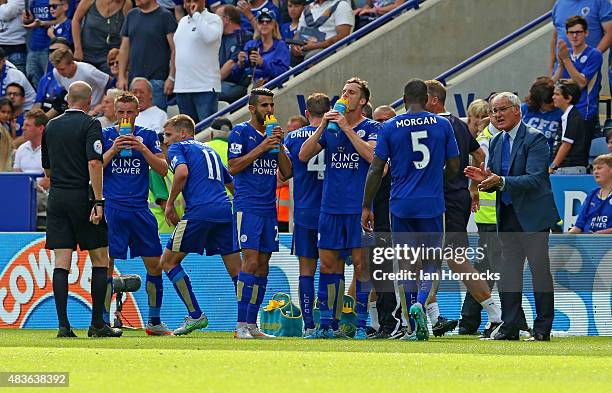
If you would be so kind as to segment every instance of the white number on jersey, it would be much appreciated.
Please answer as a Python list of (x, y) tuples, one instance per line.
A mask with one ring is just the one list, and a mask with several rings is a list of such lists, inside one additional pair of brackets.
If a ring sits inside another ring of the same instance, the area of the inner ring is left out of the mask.
[[(206, 160), (207, 165), (208, 169), (208, 179), (215, 180), (222, 181), (220, 164), (218, 158), (216, 154), (208, 152), (207, 150), (203, 149), (202, 151)], [(213, 168), (213, 160), (214, 162), (214, 171)], [(214, 176), (216, 172), (216, 177)]]
[(324, 180), (325, 162), (325, 151), (323, 148), (319, 153), (310, 159), (307, 164), (307, 171), (313, 171), (318, 172), (317, 176), (318, 180)]
[(416, 169), (423, 169), (429, 164), (430, 160), (430, 152), (427, 146), (421, 143), (420, 140), (428, 137), (427, 131), (420, 131), (411, 133), (413, 152), (418, 152), (422, 153), (423, 157), (422, 161), (413, 161), (414, 165)]

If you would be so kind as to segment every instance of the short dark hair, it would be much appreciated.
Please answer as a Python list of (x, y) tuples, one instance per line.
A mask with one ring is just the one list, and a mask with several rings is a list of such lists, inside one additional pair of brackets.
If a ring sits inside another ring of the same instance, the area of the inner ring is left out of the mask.
[(12, 112), (16, 111), (15, 110), (15, 106), (11, 100), (6, 97), (0, 97), (0, 108), (6, 105), (10, 106)]
[(588, 31), (588, 24), (585, 18), (581, 16), (572, 16), (567, 19), (566, 18), (565, 25), (566, 31), (570, 28), (576, 25), (580, 25), (583, 27), (584, 31)]
[(441, 104), (444, 105), (446, 98), (446, 90), (444, 86), (440, 81), (436, 80), (428, 80), (424, 82), (427, 87), (427, 93), (432, 96), (437, 97)]
[(367, 118), (372, 119), (373, 117), (373, 108), (370, 102), (367, 103), (362, 108), (362, 115)]
[(577, 82), (570, 79), (560, 79), (554, 86), (559, 89), (561, 93), (564, 98), (573, 97), (569, 104), (575, 105), (579, 102), (581, 95), (581, 89)]
[(43, 125), (46, 126), (48, 119), (44, 111), (40, 109), (33, 109), (25, 113), (25, 118), (30, 118), (34, 120), (34, 122), (35, 126), (39, 126)]
[(56, 44), (61, 44), (66, 46), (72, 50), (73, 50), (73, 44), (65, 38), (63, 37), (53, 37), (55, 38), (51, 39), (49, 46)]
[(531, 86), (529, 91), (529, 95), (525, 97), (525, 101), (528, 106), (528, 110), (533, 112), (539, 110), (542, 104), (548, 104), (552, 103), (552, 97), (554, 89), (554, 81), (550, 77), (546, 76), (539, 76), (534, 82)]
[(367, 81), (364, 80), (357, 77), (353, 77), (351, 78), (344, 83), (346, 84), (353, 83), (358, 84), (362, 95), (362, 97), (366, 99), (366, 104), (369, 102), (370, 98), (370, 92)]
[(256, 88), (252, 90), (249, 96), (248, 104), (251, 105), (256, 105), (258, 102), (259, 96), (274, 97), (274, 93), (270, 90), (266, 88)]
[(331, 106), (330, 98), (326, 94), (320, 93), (313, 93), (307, 98), (306, 107), (307, 111), (314, 117), (321, 117), (330, 110)]
[(428, 88), (425, 82), (420, 79), (415, 78), (408, 81), (404, 88), (404, 100), (406, 104), (417, 103), (421, 104), (423, 107), (427, 102), (427, 98)]
[(223, 14), (226, 18), (227, 16), (231, 22), (239, 25), (241, 22), (241, 16), (240, 11), (236, 6), (229, 4), (223, 6)]
[(233, 127), (232, 121), (225, 117), (218, 117), (213, 120), (213, 121), (210, 127), (215, 130), (222, 131), (231, 131)]
[(24, 87), (20, 84), (16, 82), (12, 82), (7, 85), (6, 88), (7, 89), (10, 87), (17, 87), (20, 91), (21, 96), (24, 96), (25, 98), (25, 91)]
[(195, 124), (192, 118), (187, 115), (183, 114), (178, 115), (174, 116), (165, 122), (164, 128), (169, 127), (173, 128), (174, 130), (187, 131), (191, 135), (193, 135), (195, 131)]

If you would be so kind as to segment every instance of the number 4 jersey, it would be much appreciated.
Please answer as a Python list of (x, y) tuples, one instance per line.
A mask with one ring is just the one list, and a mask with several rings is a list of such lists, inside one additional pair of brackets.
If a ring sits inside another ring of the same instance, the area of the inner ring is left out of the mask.
[(317, 229), (320, 210), (322, 190), (325, 166), (324, 150), (312, 158), (306, 164), (298, 159), (299, 152), (304, 142), (316, 131), (317, 127), (313, 126), (307, 126), (300, 129), (289, 132), (285, 138), (284, 143), (287, 153), (291, 160), (294, 180), (294, 217), (295, 223), (304, 227), (311, 229)]
[(171, 169), (174, 173), (178, 165), (185, 164), (188, 168), (188, 174), (187, 181), (182, 192), (186, 205), (185, 218), (218, 222), (233, 222), (231, 205), (225, 189), (225, 184), (231, 183), (233, 180), (226, 167), (222, 164), (220, 156), (210, 147), (193, 139), (188, 139), (183, 141), (172, 144), (168, 151)]
[(403, 114), (384, 122), (378, 137), (375, 155), (385, 161), (389, 159), (392, 179), (390, 206), (391, 213), (397, 217), (406, 218), (430, 218), (442, 215), (445, 209), (444, 196), (444, 169), (446, 160), (459, 155), (458, 148), (450, 122), (446, 119), (428, 112), (420, 112)]

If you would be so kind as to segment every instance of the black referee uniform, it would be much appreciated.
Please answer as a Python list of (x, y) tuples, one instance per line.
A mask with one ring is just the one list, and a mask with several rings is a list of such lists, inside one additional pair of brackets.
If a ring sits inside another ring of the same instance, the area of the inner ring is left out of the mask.
[[(102, 161), (102, 135), (100, 122), (79, 109), (68, 109), (64, 114), (50, 121), (43, 134), (41, 151), (43, 168), (50, 171), (51, 186), (49, 193), (47, 210), (46, 249), (72, 249), (93, 250), (108, 246), (107, 226), (104, 218), (97, 226), (90, 222), (90, 216), (94, 204), (93, 197), (89, 192), (89, 184), (90, 180), (88, 162), (92, 160)], [(68, 270), (55, 267), (53, 278), (53, 288), (60, 329), (59, 335), (73, 337), (67, 316), (68, 278)], [(91, 284), (92, 304), (92, 326), (100, 330), (105, 326), (102, 317), (106, 287), (106, 267), (93, 267)]]

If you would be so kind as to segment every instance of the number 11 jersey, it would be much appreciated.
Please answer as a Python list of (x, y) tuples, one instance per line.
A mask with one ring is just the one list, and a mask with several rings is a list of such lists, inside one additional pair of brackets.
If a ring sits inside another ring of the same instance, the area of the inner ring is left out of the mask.
[(378, 140), (374, 155), (385, 161), (390, 159), (390, 165), (392, 180), (390, 203), (390, 210), (393, 215), (402, 218), (430, 218), (442, 215), (445, 209), (444, 196), (444, 167), (447, 159), (458, 156), (459, 152), (451, 124), (447, 119), (428, 112), (418, 112), (399, 115), (383, 123), (382, 129), (378, 134)]

